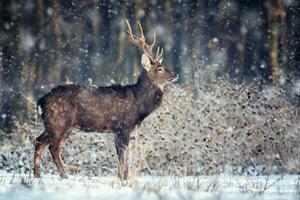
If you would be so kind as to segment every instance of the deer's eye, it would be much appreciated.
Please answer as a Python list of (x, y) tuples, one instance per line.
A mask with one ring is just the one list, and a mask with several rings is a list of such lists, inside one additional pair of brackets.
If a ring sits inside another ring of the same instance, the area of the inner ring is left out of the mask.
[(156, 70), (158, 70), (158, 72), (163, 72), (164, 70), (164, 68), (160, 67)]

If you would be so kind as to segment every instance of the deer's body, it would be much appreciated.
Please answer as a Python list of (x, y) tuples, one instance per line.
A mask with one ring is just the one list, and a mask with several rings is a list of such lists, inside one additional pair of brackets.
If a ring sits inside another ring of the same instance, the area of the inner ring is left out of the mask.
[(35, 177), (40, 177), (40, 163), (41, 155), (45, 147), (49, 144), (49, 149), (53, 159), (62, 178), (67, 178), (62, 162), (60, 154), (60, 147), (68, 136), (73, 128), (78, 128), (87, 132), (110, 132), (115, 134), (115, 145), (118, 156), (119, 164), (119, 175), (121, 179), (127, 179), (128, 173), (127, 155), (129, 139), (131, 131), (147, 117), (151, 113), (161, 105), (163, 93), (160, 87), (166, 83), (175, 80), (177, 75), (170, 71), (161, 64), (162, 58), (162, 50), (159, 55), (159, 47), (155, 58), (151, 52), (155, 42), (155, 39), (151, 46), (146, 44), (141, 25), (139, 24), (142, 36), (140, 39), (132, 33), (129, 23), (127, 21), (129, 38), (132, 43), (140, 48), (144, 53), (142, 57), (143, 70), (136, 84), (125, 86), (97, 87), (72, 85), (67, 85), (57, 86), (39, 100), (38, 103), (42, 110), (42, 119), (46, 130), (36, 139), (34, 162), (34, 173)]
[(129, 132), (133, 130), (135, 126), (141, 123), (143, 119), (160, 106), (162, 99), (163, 93), (160, 88), (152, 84), (144, 72), (140, 77), (136, 85), (124, 86), (98, 87), (87, 86), (69, 85), (58, 86), (39, 100), (37, 105), (41, 106), (43, 112), (42, 116), (44, 123), (51, 127), (55, 126), (55, 128), (60, 130), (50, 131), (51, 132), (57, 132), (58, 135), (53, 137), (60, 137), (60, 135), (75, 127), (87, 132), (113, 133), (118, 131)]

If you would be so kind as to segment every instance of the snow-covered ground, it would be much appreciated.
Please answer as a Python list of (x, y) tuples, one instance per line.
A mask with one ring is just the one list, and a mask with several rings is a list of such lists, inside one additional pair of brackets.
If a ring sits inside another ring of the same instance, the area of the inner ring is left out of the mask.
[(72, 176), (66, 180), (61, 179), (53, 175), (47, 175), (40, 179), (31, 178), (27, 175), (6, 173), (7, 172), (0, 172), (0, 200), (35, 199), (43, 200), (44, 199), (62, 199), (66, 200), (87, 199), (178, 199), (273, 199), (300, 199), (300, 188), (299, 184), (300, 180), (299, 176), (293, 175), (288, 175), (282, 176), (278, 175), (266, 176), (254, 176), (250, 177), (242, 176), (223, 175), (215, 176), (183, 177), (159, 177), (143, 176), (137, 177), (129, 181), (126, 186), (122, 186), (116, 177), (88, 177)]

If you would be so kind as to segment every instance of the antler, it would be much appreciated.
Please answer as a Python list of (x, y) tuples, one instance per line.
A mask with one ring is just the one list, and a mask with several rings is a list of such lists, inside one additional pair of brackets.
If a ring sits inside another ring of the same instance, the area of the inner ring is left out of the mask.
[(153, 60), (157, 60), (161, 59), (163, 53), (163, 49), (162, 48), (160, 53), (160, 48), (158, 47), (155, 58), (152, 52), (152, 50), (156, 42), (156, 34), (154, 34), (153, 40), (152, 44), (148, 44), (146, 43), (144, 34), (143, 29), (139, 21), (137, 22), (141, 33), (141, 37), (139, 37), (133, 34), (131, 27), (128, 21), (129, 20), (126, 20), (127, 26), (128, 27), (127, 32), (128, 33), (130, 42), (136, 46), (137, 46), (149, 57)]
[(156, 54), (155, 59), (159, 61), (162, 57), (163, 53), (163, 48), (161, 48), (161, 52), (159, 47), (160, 46), (158, 46)]

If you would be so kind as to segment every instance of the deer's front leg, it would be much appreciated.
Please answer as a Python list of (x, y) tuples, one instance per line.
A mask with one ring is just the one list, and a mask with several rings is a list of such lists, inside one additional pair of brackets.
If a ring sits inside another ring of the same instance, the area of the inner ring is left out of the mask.
[(119, 162), (118, 169), (118, 174), (120, 179), (123, 180), (127, 180), (128, 178), (128, 149), (129, 139), (129, 135), (128, 133), (120, 132), (116, 134), (115, 140), (115, 144)]

